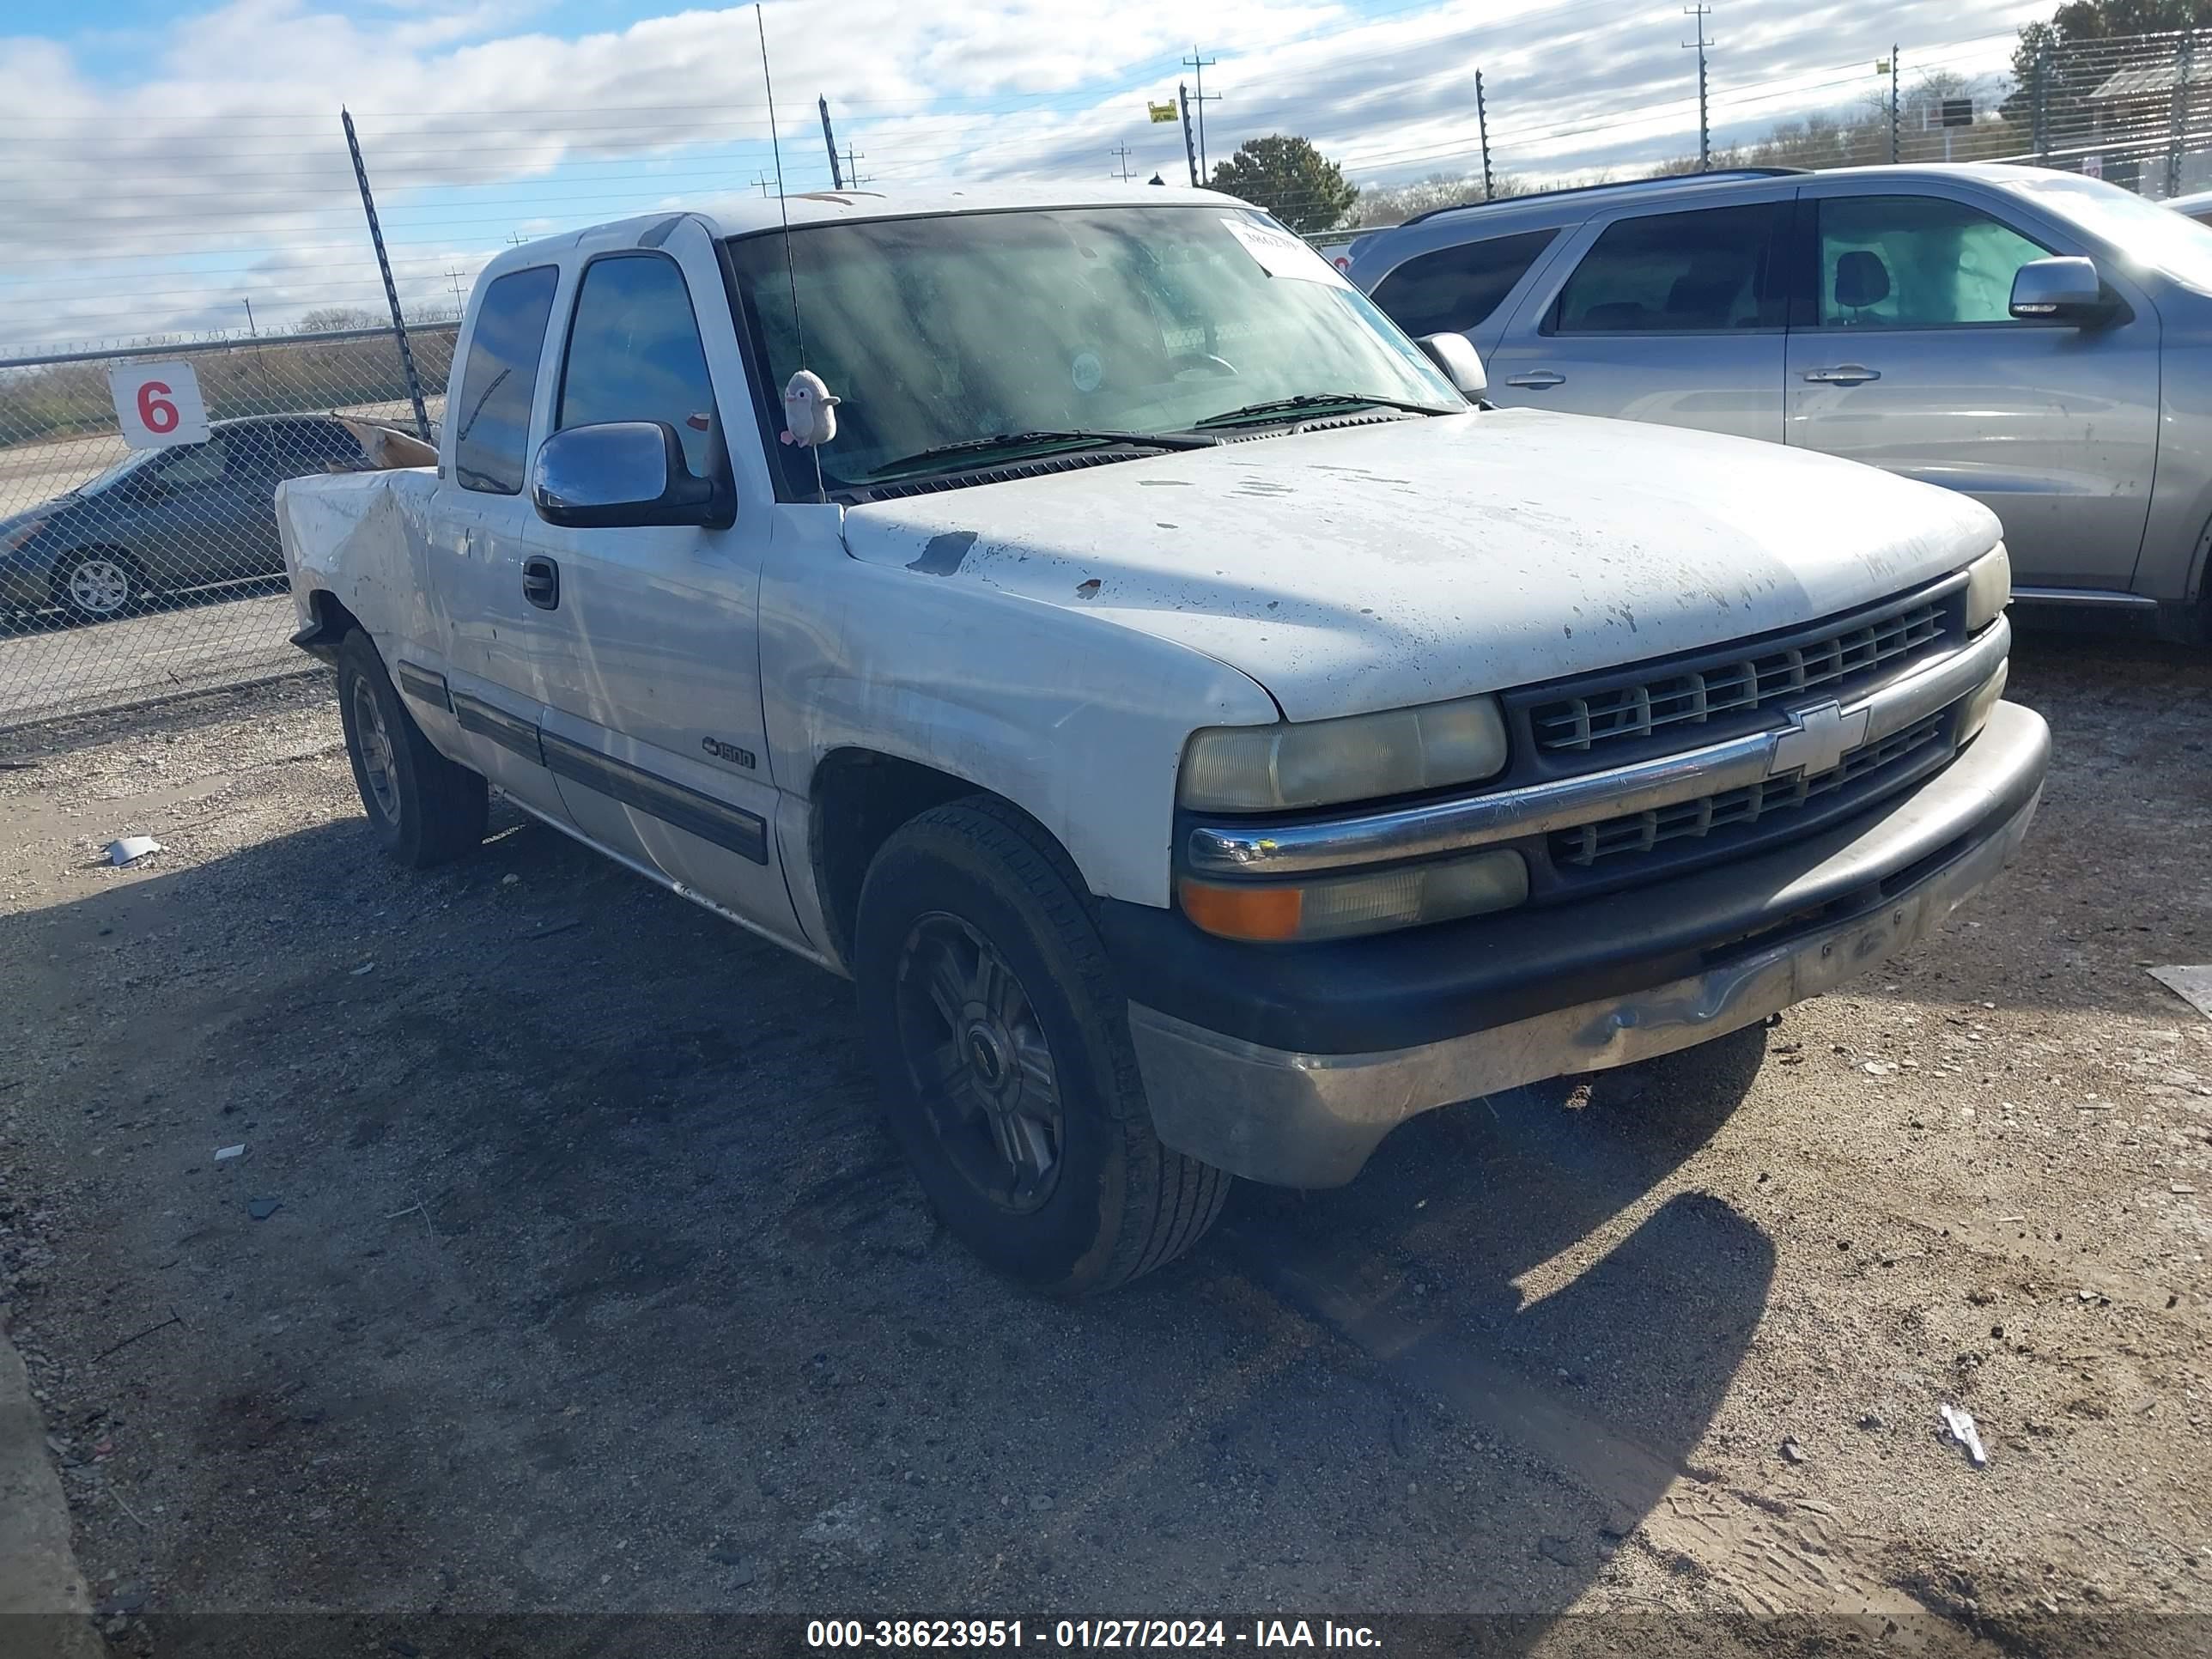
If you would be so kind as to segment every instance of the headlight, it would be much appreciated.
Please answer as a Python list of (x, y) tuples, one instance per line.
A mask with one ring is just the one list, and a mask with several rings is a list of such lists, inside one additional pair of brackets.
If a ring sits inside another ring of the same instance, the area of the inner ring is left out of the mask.
[(2012, 585), (2008, 554), (2002, 542), (1969, 567), (1966, 607), (1966, 629), (1971, 635), (1996, 619), (2009, 602)]
[(43, 529), (46, 521), (43, 519), (34, 519), (0, 531), (0, 550), (13, 551), (21, 547)]
[(1376, 799), (1488, 778), (1504, 769), (1507, 756), (1504, 725), (1494, 698), (1478, 696), (1418, 708), (1274, 726), (1207, 728), (1194, 734), (1187, 746), (1178, 787), (1184, 806), (1206, 811), (1261, 812)]
[(1495, 850), (1473, 855), (1382, 871), (1294, 883), (1210, 883), (1187, 877), (1178, 885), (1184, 912), (1203, 930), (1227, 938), (1264, 942), (1304, 942), (1340, 939), (1451, 920), (1517, 905), (1528, 897), (1527, 864), (1517, 851)]

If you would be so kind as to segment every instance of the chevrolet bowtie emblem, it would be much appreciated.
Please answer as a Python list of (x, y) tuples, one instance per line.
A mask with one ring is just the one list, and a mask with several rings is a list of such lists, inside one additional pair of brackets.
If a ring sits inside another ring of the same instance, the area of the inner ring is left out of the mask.
[(1846, 754), (1865, 743), (1870, 711), (1862, 706), (1846, 715), (1838, 702), (1829, 701), (1790, 711), (1790, 726), (1775, 735), (1766, 769), (1769, 778), (1799, 773), (1812, 778), (1837, 769)]

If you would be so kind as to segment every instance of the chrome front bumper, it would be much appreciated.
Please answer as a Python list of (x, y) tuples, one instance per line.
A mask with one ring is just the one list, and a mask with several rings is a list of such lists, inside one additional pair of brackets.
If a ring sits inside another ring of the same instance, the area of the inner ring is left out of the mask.
[[(2001, 871), (2020, 848), (2039, 800), (2050, 741), (2043, 720), (2027, 709), (2000, 702), (1983, 732), (1951, 763), (1813, 867), (1796, 872), (1778, 896), (1784, 908), (1796, 889), (1814, 906), (1843, 887), (1858, 898), (1843, 921), (1810, 922), (1769, 944), (1754, 938), (1737, 951), (1717, 939), (1705, 972), (1426, 1044), (1376, 1053), (1328, 1055), (1270, 1048), (1216, 1033), (1133, 1001), (1128, 1018), (1157, 1131), (1167, 1145), (1240, 1176), (1275, 1184), (1327, 1188), (1351, 1180), (1389, 1131), (1419, 1113), (1519, 1085), (1620, 1066), (1716, 1039), (1842, 982), (1925, 936)], [(1988, 810), (1966, 830), (1977, 805)]]

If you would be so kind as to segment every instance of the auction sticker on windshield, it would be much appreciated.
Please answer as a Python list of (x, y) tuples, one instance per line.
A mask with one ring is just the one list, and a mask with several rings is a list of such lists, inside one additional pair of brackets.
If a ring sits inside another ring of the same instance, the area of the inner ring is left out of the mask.
[(1270, 276), (1348, 287), (1341, 274), (1304, 242), (1288, 234), (1249, 221), (1223, 216), (1221, 222)]
[(122, 435), (129, 448), (145, 449), (205, 442), (210, 436), (210, 425), (193, 368), (185, 362), (123, 363), (109, 370), (112, 396)]

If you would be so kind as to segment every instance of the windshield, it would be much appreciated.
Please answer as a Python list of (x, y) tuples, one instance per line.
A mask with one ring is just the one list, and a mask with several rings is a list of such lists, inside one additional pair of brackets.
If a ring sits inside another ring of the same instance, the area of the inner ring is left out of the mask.
[(2029, 195), (2037, 204), (2065, 219), (2105, 243), (2128, 262), (2159, 273), (2205, 295), (2212, 295), (2212, 229), (2161, 204), (2154, 204), (2115, 185), (2074, 175), (2021, 170), (2019, 180), (2008, 180), (2008, 187)]
[[(914, 459), (945, 446), (1021, 433), (1176, 434), (1247, 406), (1341, 393), (1440, 410), (1466, 408), (1465, 401), (1406, 337), (1323, 260), (1257, 213), (1215, 204), (1009, 211), (801, 228), (783, 234), (755, 234), (730, 243), (744, 297), (777, 392), (802, 364), (790, 297), (796, 285), (807, 366), (841, 398), (836, 440), (817, 453), (830, 486), (866, 484), (878, 471), (915, 477)], [(988, 452), (972, 449), (923, 471), (986, 464)], [(807, 494), (815, 487), (811, 459), (789, 476)], [(1310, 418), (1326, 406), (1309, 405), (1276, 418)], [(777, 445), (791, 466), (802, 453)]]
[(97, 494), (109, 489), (162, 453), (158, 448), (135, 451), (77, 488), (80, 493), (88, 495)]

